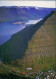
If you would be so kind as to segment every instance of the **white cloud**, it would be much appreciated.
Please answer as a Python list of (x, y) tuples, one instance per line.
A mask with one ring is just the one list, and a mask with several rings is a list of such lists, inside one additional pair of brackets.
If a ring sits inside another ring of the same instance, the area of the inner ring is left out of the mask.
[(40, 9), (37, 7), (35, 7), (35, 9)]
[(55, 8), (55, 1), (0, 1), (0, 6), (34, 6), (37, 7), (35, 6), (40, 7), (46, 7)]

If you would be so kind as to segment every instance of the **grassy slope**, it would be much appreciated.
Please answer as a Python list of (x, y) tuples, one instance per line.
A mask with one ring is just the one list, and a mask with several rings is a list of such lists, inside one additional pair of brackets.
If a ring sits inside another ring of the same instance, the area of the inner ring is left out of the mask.
[(35, 70), (37, 69), (45, 71), (46, 70), (52, 69), (56, 70), (55, 66), (56, 67), (55, 61), (56, 59), (55, 55), (56, 56), (55, 52), (56, 54), (56, 21), (55, 23), (56, 19), (56, 16), (55, 18), (56, 12), (52, 15), (52, 16), (47, 19), (43, 26), (40, 27), (39, 30), (37, 30), (35, 34), (34, 34), (32, 38), (28, 43), (28, 48), (26, 50), (26, 54), (23, 59), (24, 60), (22, 60), (24, 64), (23, 63), (23, 67), (27, 68), (28, 67), (32, 67), (34, 71)]
[[(35, 25), (33, 26), (27, 27), (23, 30), (15, 34), (15, 35), (12, 36), (12, 38), (7, 42), (4, 45), (0, 46), (0, 57), (1, 57), (1, 53), (3, 53), (3, 59), (4, 59), (4, 61), (9, 61), (14, 59), (22, 58), (25, 55), (25, 50), (28, 48), (28, 44), (31, 43), (28, 41), (31, 40), (36, 31), (39, 31), (39, 28), (41, 29), (42, 28), (41, 26), (43, 26), (44, 23), (45, 23), (46, 20), (54, 13), (53, 12), (41, 21)], [(39, 32), (39, 35), (40, 35), (40, 32)], [(32, 45), (31, 47), (34, 46)], [(36, 48), (34, 49), (35, 50)], [(36, 42), (36, 40), (35, 41)], [(44, 32), (43, 32), (44, 33)], [(36, 38), (36, 37), (35, 38)], [(28, 43), (29, 42), (29, 43)], [(35, 44), (35, 43), (34, 43)], [(36, 46), (36, 45), (35, 45)], [(36, 51), (35, 52), (36, 52)]]
[(55, 30), (56, 24), (55, 20), (56, 20), (55, 16), (56, 12), (53, 14), (53, 12), (41, 21), (35, 25), (30, 27), (28, 27), (20, 32), (14, 35), (11, 40), (10, 40), (6, 43), (0, 47), (0, 53), (2, 48), (2, 52), (4, 53), (4, 60), (7, 61), (9, 59), (13, 59), (13, 58), (17, 59), (15, 58), (20, 58), (20, 56), (24, 58), (23, 59), (15, 60), (17, 61), (12, 61), (11, 64), (15, 66), (15, 65), (21, 69), (23, 69), (23, 70), (28, 67), (32, 67), (34, 72), (36, 70), (41, 70), (46, 71), (44, 70), (54, 69), (54, 71), (56, 66), (55, 61), (56, 59), (55, 54), (56, 50), (55, 49), (56, 43), (55, 39), (56, 41), (55, 33), (56, 35), (56, 28)]
[(56, 43), (56, 21), (55, 23), (56, 19), (55, 15), (56, 13), (55, 13), (50, 17), (49, 17), (45, 23), (44, 24), (44, 25), (40, 27), (38, 31), (35, 31), (37, 32), (33, 35), (32, 39), (28, 42), (28, 47), (26, 51), (26, 53), (27, 57), (29, 53), (31, 56), (31, 51), (32, 53), (32, 54), (41, 55), (39, 54), (44, 55), (50, 55), (50, 54), (54, 55), (56, 51), (55, 49)]
[[(19, 70), (17, 68), (12, 66), (6, 65), (0, 62), (0, 78), (5, 79), (32, 79), (28, 77), (27, 78), (23, 77), (25, 76), (20, 73), (21, 72), (16, 72)], [(16, 70), (16, 71), (15, 72), (15, 70)]]
[(24, 55), (23, 59), (19, 59), (15, 61), (13, 61), (12, 60), (11, 65), (13, 65), (20, 68), (20, 69), (24, 70), (29, 67), (32, 67), (34, 69), (32, 71), (40, 70), (43, 71), (47, 71), (51, 69), (56, 70), (56, 61), (55, 63), (56, 59), (56, 53), (55, 55), (56, 51), (56, 48), (55, 50), (56, 44), (56, 40), (55, 42), (56, 38), (55, 36), (56, 34), (56, 24), (55, 20), (56, 22), (56, 17), (55, 16), (56, 12), (51, 16), (46, 19), (45, 17), (46, 20), (42, 26), (37, 30), (35, 32), (32, 37), (28, 42), (28, 46), (25, 51), (25, 57)]
[(7, 69), (4, 68), (2, 63), (0, 61), (0, 77), (3, 73), (3, 75), (7, 74), (8, 75), (7, 73), (9, 72), (5, 70)]

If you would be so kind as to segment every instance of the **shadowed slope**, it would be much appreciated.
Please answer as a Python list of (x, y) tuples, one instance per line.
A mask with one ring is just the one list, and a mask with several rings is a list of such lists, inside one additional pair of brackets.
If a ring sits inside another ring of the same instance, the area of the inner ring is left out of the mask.
[(45, 22), (34, 34), (28, 43), (28, 46), (26, 50), (25, 51), (25, 57), (24, 55), (23, 59), (15, 61), (14, 60), (14, 64), (17, 63), (17, 65), (15, 65), (24, 69), (28, 68), (32, 68), (32, 71), (41, 70), (42, 71), (55, 70), (56, 72), (56, 16), (55, 18), (56, 12), (52, 15), (52, 16), (48, 17), (48, 18)]
[[(29, 48), (28, 43), (28, 42), (39, 28), (42, 29), (39, 27), (43, 26), (43, 25), (48, 18), (52, 16), (54, 12), (52, 12), (41, 21), (35, 25), (27, 27), (23, 30), (12, 36), (12, 37), (8, 42), (1, 46), (0, 47), (0, 53), (3, 53), (3, 60), (5, 61), (9, 61), (10, 60), (22, 58), (25, 54), (25, 50), (27, 49), (28, 46)], [(39, 31), (39, 33), (40, 33), (40, 32)], [(44, 33), (45, 33), (45, 32), (44, 31)], [(40, 42), (40, 41), (39, 40), (39, 42)], [(29, 53), (30, 53), (30, 52), (29, 51)]]
[(29, 53), (31, 56), (31, 52), (33, 56), (33, 54), (39, 55), (43, 55), (46, 56), (47, 54), (47, 56), (51, 55), (55, 55), (56, 49), (55, 51), (56, 43), (56, 21), (55, 23), (56, 19), (56, 16), (55, 18), (56, 13), (56, 11), (53, 15), (48, 18), (44, 24), (45, 25), (43, 25), (39, 28), (40, 29), (36, 31), (36, 32), (28, 43), (28, 49), (26, 51), (27, 57)]

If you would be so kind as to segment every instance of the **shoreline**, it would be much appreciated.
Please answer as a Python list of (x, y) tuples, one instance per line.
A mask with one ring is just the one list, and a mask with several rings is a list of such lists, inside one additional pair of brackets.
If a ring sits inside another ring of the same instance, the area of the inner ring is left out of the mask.
[[(12, 38), (13, 35), (23, 30), (27, 27), (29, 27), (30, 26), (31, 27), (32, 25), (34, 25), (42, 20), (42, 18), (39, 19), (38, 20), (28, 20), (28, 22), (26, 22), (25, 24), (22, 24), (23, 22), (15, 22), (15, 25), (21, 25), (17, 23), (21, 23), (22, 26), (23, 26), (23, 28), (20, 29), (19, 31), (13, 34), (9, 35), (9, 36), (7, 35), (8, 37), (7, 38), (5, 38), (7, 40), (1, 44), (0, 44), (1, 47), (4, 44)], [(35, 22), (33, 23), (33, 22)], [(24, 26), (26, 26), (24, 27)], [(14, 24), (14, 23), (13, 24)], [(16, 26), (15, 26), (16, 27)], [(9, 37), (9, 38), (8, 37)], [(7, 39), (8, 38), (8, 39)]]
[[(9, 40), (7, 42), (0, 46), (0, 50), (2, 54), (2, 52), (5, 53), (5, 55), (3, 59), (4, 62), (9, 62), (10, 60), (21, 59), (24, 57), (25, 54), (25, 51), (27, 48), (28, 47), (28, 43), (31, 40), (32, 37), (38, 29), (39, 29), (40, 27), (43, 26), (43, 24), (45, 23), (46, 20), (54, 14), (54, 11), (49, 14), (48, 16), (45, 17), (43, 20), (41, 20), (41, 21), (34, 25), (30, 27), (27, 27), (25, 29), (13, 35), (12, 35), (12, 38)], [(2, 51), (2, 49), (4, 50)], [(12, 57), (13, 54), (13, 57)], [(10, 53), (8, 54), (8, 53)], [(6, 57), (6, 56), (8, 56)], [(6, 49), (6, 50), (5, 49)], [(14, 50), (15, 49), (15, 50)], [(16, 53), (16, 54), (15, 53)], [(15, 55), (14, 54), (15, 54)]]

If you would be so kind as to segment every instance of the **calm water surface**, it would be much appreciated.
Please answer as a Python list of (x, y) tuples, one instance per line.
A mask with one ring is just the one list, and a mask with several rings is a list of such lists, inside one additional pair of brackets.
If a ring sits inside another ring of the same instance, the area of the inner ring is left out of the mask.
[(41, 20), (43, 20), (41, 18), (37, 20), (30, 20), (27, 22), (23, 24), (15, 24), (8, 22), (1, 22), (0, 25), (0, 45), (4, 44), (4, 43), (10, 39), (12, 35), (20, 31), (26, 27), (26, 25), (35, 24)]

